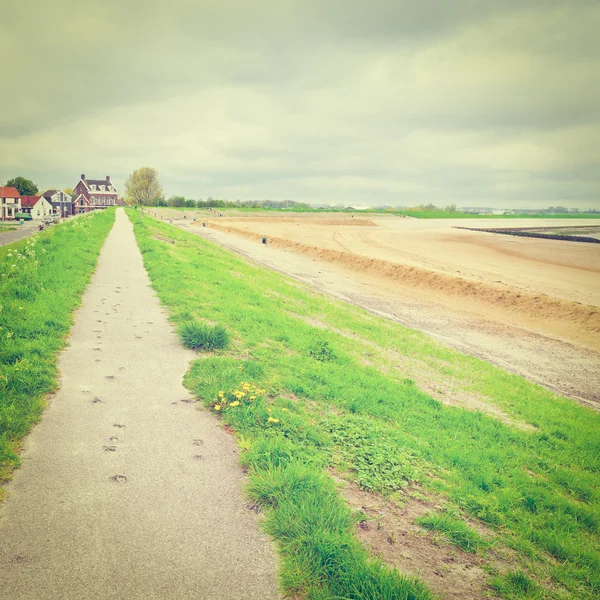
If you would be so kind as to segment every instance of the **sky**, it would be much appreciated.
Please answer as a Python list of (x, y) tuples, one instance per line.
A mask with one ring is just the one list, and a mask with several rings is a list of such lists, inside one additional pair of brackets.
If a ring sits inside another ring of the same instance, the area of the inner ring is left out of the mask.
[(527, 208), (554, 206), (600, 208), (600, 8), (599, 0), (560, 2), (553, 0), (208, 0), (2, 0), (0, 6), (0, 183), (20, 174), (45, 187), (74, 187), (83, 172), (91, 179), (110, 175), (121, 192), (126, 178), (136, 167), (154, 166), (167, 195), (238, 200), (286, 199), (314, 203), (413, 206), (421, 204)]

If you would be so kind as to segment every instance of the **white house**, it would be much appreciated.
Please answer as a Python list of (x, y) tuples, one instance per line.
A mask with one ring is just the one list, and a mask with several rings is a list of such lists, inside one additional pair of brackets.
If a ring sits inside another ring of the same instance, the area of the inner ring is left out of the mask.
[(57, 189), (51, 189), (44, 192), (41, 196), (44, 198), (51, 204), (54, 209), (55, 213), (63, 217), (65, 217), (73, 214), (73, 201), (70, 195), (67, 194), (61, 190)]
[(54, 214), (54, 208), (50, 202), (43, 196), (40, 196), (39, 200), (32, 206), (30, 213), (33, 219), (43, 219)]

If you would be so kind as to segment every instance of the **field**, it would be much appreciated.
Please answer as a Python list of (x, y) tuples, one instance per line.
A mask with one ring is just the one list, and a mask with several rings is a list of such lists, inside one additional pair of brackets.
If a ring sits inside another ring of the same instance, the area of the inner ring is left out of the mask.
[(114, 210), (82, 217), (48, 229), (31, 238), (0, 248), (0, 482), (7, 479), (12, 471), (19, 463), (18, 451), (22, 440), (40, 416), (49, 392), (55, 391), (58, 385), (57, 360), (73, 320), (73, 314), (94, 270), (101, 247), (114, 221)]
[[(199, 325), (222, 326), (232, 339), (228, 347), (210, 352), (192, 364), (185, 383), (238, 439), (250, 477), (248, 495), (265, 516), (264, 528), (277, 542), (281, 559), (281, 585), (288, 598), (431, 598), (433, 593), (448, 598), (596, 598), (600, 590), (598, 541), (600, 508), (597, 480), (600, 467), (600, 414), (490, 364), (456, 351), (426, 335), (312, 291), (308, 286), (246, 261), (219, 246), (134, 211), (129, 212), (151, 281), (172, 320), (184, 332), (206, 330)], [(313, 247), (320, 251), (342, 252), (340, 244), (362, 239), (363, 248), (372, 246), (368, 231), (381, 226), (261, 222), (243, 224), (246, 233)], [(552, 309), (573, 305), (572, 322), (585, 338), (587, 321), (575, 309), (580, 294), (595, 302), (596, 289), (569, 290), (567, 279), (594, 273), (593, 257), (583, 258), (567, 250), (554, 256), (551, 266), (563, 275), (545, 283), (554, 291)], [(431, 260), (430, 271), (445, 281), (460, 259), (444, 253), (435, 260), (403, 224), (383, 238), (388, 247), (374, 249), (380, 256), (360, 255), (361, 259), (389, 262), (394, 235), (411, 241), (413, 260)], [(489, 269), (485, 258), (503, 254), (489, 242), (476, 250), (462, 248), (462, 256), (474, 259), (464, 281), (492, 287), (493, 260)], [(515, 254), (521, 267), (504, 277), (525, 287), (520, 293), (542, 297), (543, 276), (526, 278), (523, 265), (532, 258), (521, 246)], [(432, 382), (470, 403), (458, 406), (435, 399), (423, 384)], [(450, 235), (452, 247), (460, 248), (451, 230), (437, 231), (433, 224), (428, 239)], [(539, 251), (535, 271), (547, 265), (548, 251)], [(310, 244), (293, 232), (304, 228), (313, 236)]]

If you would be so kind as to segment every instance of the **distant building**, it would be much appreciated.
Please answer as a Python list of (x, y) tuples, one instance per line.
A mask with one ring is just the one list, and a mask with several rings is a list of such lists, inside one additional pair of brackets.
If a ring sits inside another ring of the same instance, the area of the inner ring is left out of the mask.
[(21, 211), (21, 196), (17, 189), (13, 187), (0, 187), (0, 219), (5, 220), (10, 220), (14, 219), (16, 214)]
[(25, 214), (31, 214), (33, 208), (39, 200), (41, 196), (37, 195), (35, 196), (22, 196), (21, 201), (21, 212)]
[(101, 209), (116, 205), (118, 194), (108, 175), (103, 180), (93, 179), (86, 179), (85, 174), (82, 174), (80, 180), (74, 189), (74, 208), (75, 212), (88, 212), (92, 210)]
[(56, 214), (65, 217), (70, 216), (74, 214), (74, 207), (73, 198), (61, 190), (52, 189), (45, 191), (42, 195), (52, 206)]
[(54, 208), (50, 202), (49, 202), (42, 194), (31, 208), (30, 213), (33, 220), (42, 219), (51, 216), (55, 214)]

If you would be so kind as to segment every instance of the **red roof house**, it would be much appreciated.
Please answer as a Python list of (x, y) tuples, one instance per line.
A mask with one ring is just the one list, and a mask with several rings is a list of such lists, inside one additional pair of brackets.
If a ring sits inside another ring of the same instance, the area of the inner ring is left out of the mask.
[(17, 189), (13, 187), (0, 187), (0, 219), (14, 219), (17, 212), (20, 212), (21, 208), (21, 196)]

